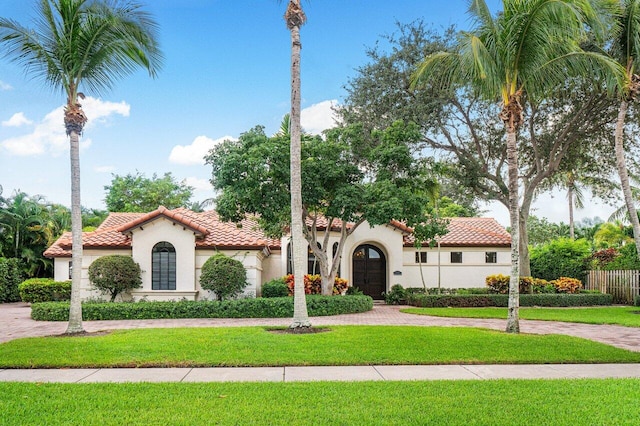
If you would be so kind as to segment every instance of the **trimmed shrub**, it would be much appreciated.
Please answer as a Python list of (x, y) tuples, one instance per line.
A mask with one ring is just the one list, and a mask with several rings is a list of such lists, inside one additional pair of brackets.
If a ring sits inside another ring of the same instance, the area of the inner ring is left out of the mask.
[[(281, 297), (279, 298), (260, 298), (218, 301), (145, 302), (131, 303), (84, 303), (82, 308), (84, 320), (160, 319), (199, 318), (285, 318), (293, 316), (293, 297)], [(309, 316), (325, 316), (352, 313), (366, 312), (373, 308), (373, 300), (368, 296), (346, 296), (342, 297), (317, 295), (306, 298)], [(31, 316), (34, 320), (49, 321), (68, 321), (69, 302), (47, 302), (32, 304)]]
[(538, 246), (532, 248), (530, 257), (531, 271), (532, 276), (538, 277), (548, 280), (553, 280), (559, 277), (569, 277), (584, 280), (585, 273), (591, 258), (591, 251), (589, 242), (583, 239), (573, 240), (566, 238), (559, 238), (548, 243)]
[(344, 294), (350, 296), (359, 295), (363, 295), (363, 292), (359, 287), (355, 286), (349, 286)]
[(214, 292), (218, 300), (223, 300), (233, 298), (239, 295), (247, 285), (246, 271), (242, 263), (238, 260), (232, 258), (220, 253), (218, 253), (207, 260), (202, 267), (202, 272), (200, 278), (200, 284), (202, 288)]
[(262, 297), (268, 298), (279, 297), (286, 297), (289, 293), (289, 289), (283, 278), (277, 278), (267, 282), (263, 284), (262, 289)]
[(19, 289), (18, 287), (22, 280), (22, 276), (18, 259), (9, 258), (0, 258), (0, 303), (7, 303), (20, 301)]
[[(496, 274), (485, 277), (485, 282), (489, 290), (489, 293), (498, 294), (508, 294), (509, 288), (510, 276), (501, 274)], [(519, 292), (522, 294), (530, 293), (535, 283), (535, 279), (531, 277), (520, 277), (519, 282)]]
[(140, 266), (130, 256), (120, 255), (107, 255), (99, 258), (93, 261), (89, 267), (88, 271), (89, 279), (93, 286), (103, 293), (111, 296), (110, 301), (113, 303), (117, 295), (142, 286), (141, 273)]
[(634, 305), (636, 306), (640, 306), (640, 295), (636, 295), (634, 298)]
[[(407, 304), (419, 307), (508, 307), (508, 295), (504, 294), (470, 295), (435, 295), (417, 294), (415, 295), (409, 295), (407, 299)], [(612, 295), (606, 294), (524, 294), (520, 295), (520, 306), (562, 307), (611, 305), (613, 300)]]
[(400, 284), (396, 284), (391, 287), (391, 291), (385, 294), (385, 302), (388, 304), (403, 304), (406, 300), (407, 294), (404, 288)]
[(49, 278), (33, 278), (22, 282), (19, 286), (20, 299), (25, 302), (32, 303), (55, 301), (66, 301), (70, 300), (71, 290), (71, 281), (65, 281), (59, 282)]
[[(320, 275), (305, 275), (304, 280), (305, 294), (312, 295), (322, 294), (322, 281)], [(334, 278), (333, 295), (340, 295), (344, 294), (348, 287), (348, 280), (338, 277)], [(288, 287), (290, 296), (294, 295), (294, 277), (291, 273), (282, 278)]]
[(571, 294), (579, 292), (582, 287), (582, 283), (579, 279), (565, 277), (561, 277), (551, 283), (555, 286), (555, 288), (558, 293), (569, 293)]

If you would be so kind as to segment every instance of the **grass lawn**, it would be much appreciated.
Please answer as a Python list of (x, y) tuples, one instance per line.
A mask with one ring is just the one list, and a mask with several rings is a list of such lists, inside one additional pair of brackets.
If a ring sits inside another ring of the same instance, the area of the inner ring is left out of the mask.
[(102, 336), (26, 338), (0, 344), (0, 368), (120, 367), (183, 366), (265, 366), (407, 364), (542, 363), (571, 363), (640, 362), (640, 353), (628, 351), (592, 341), (561, 335), (517, 335), (483, 329), (443, 327), (381, 326), (337, 326), (326, 332), (300, 335), (270, 333), (265, 327), (195, 328), (119, 330)]
[(637, 425), (640, 418), (640, 405), (637, 398), (640, 393), (640, 379), (590, 380), (513, 380), (413, 382), (219, 383), (197, 384), (176, 383), (160, 384), (48, 384), (0, 383), (0, 424), (5, 425), (192, 425), (215, 424), (324, 425), (348, 424), (385, 425), (563, 425), (589, 424), (594, 425)]
[[(640, 327), (640, 307), (625, 306), (621, 307), (597, 307), (571, 308), (521, 307), (519, 311), (521, 319), (542, 320), (596, 324), (611, 324), (632, 327)], [(400, 310), (406, 313), (446, 317), (487, 318), (507, 318), (507, 308), (490, 308), (408, 308)]]

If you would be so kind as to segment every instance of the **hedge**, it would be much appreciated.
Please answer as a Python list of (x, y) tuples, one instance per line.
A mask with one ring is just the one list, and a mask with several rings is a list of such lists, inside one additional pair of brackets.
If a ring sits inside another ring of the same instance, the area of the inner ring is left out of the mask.
[[(474, 295), (437, 295), (413, 294), (407, 296), (407, 304), (419, 307), (508, 307), (508, 295), (500, 294)], [(612, 305), (613, 296), (609, 294), (603, 294), (587, 293), (585, 294), (521, 294), (519, 297), (519, 306), (562, 307)]]
[[(224, 301), (190, 301), (168, 302), (104, 303), (84, 303), (82, 307), (83, 320), (164, 319), (197, 318), (284, 318), (293, 316), (293, 297), (282, 297), (280, 298), (259, 298)], [(306, 297), (309, 316), (326, 316), (350, 313), (357, 313), (369, 311), (373, 308), (373, 300), (368, 296), (314, 296)], [(33, 304), (31, 308), (31, 316), (33, 320), (48, 321), (67, 321), (69, 312), (69, 302), (46, 302)]]
[(636, 306), (640, 306), (640, 295), (636, 295), (634, 298), (634, 305)]
[(4, 258), (0, 257), (0, 303), (5, 303), (16, 302), (20, 300), (18, 289), (19, 284), (22, 280), (20, 269), (20, 264), (17, 258)]
[(33, 303), (55, 301), (65, 301), (70, 300), (71, 290), (71, 281), (58, 282), (48, 278), (33, 278), (22, 282), (19, 286), (20, 297), (24, 302)]

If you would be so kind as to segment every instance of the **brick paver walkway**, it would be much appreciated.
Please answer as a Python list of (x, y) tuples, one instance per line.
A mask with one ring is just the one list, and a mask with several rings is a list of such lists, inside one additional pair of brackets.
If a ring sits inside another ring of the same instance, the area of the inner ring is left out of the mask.
[[(311, 318), (312, 324), (317, 326), (326, 325), (398, 325), (431, 326), (476, 327), (500, 330), (505, 330), (506, 320), (490, 319), (447, 318), (415, 315), (400, 313), (400, 306), (375, 305), (373, 310), (365, 313)], [(628, 327), (608, 325), (595, 325), (544, 321), (520, 320), (521, 332), (535, 334), (563, 334), (593, 340), (621, 348), (640, 352), (640, 329)], [(104, 330), (143, 328), (200, 327), (259, 326), (286, 326), (290, 324), (290, 318), (268, 319), (180, 319), (97, 321), (84, 321), (84, 329), (89, 332)], [(30, 307), (22, 302), (12, 304), (0, 304), (0, 343), (18, 338), (54, 335), (63, 333), (66, 328), (66, 322), (43, 322), (30, 319)]]

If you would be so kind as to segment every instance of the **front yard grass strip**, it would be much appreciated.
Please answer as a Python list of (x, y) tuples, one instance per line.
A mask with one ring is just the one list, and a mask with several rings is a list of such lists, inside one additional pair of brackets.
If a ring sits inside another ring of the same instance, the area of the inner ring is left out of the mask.
[(106, 426), (113, 425), (196, 425), (202, 424), (297, 425), (334, 425), (338, 424), (395, 425), (573, 425), (581, 423), (595, 425), (636, 425), (640, 416), (640, 405), (637, 400), (640, 390), (640, 379), (584, 379), (580, 380), (502, 380), (480, 381), (388, 382), (232, 383), (208, 383), (56, 384), (0, 383), (0, 425), (61, 425), (74, 424)]
[[(520, 319), (540, 320), (596, 324), (608, 324), (632, 327), (640, 327), (640, 307), (616, 306), (613, 307), (557, 308), (535, 307), (519, 308)], [(412, 308), (402, 309), (401, 312), (413, 314), (447, 317), (472, 318), (494, 318), (507, 319), (507, 308), (486, 308)]]
[(0, 368), (147, 367), (263, 366), (451, 364), (516, 363), (640, 363), (640, 352), (633, 352), (596, 342), (563, 335), (546, 335), (510, 334), (498, 331), (470, 328), (403, 326), (335, 326), (328, 332), (309, 334), (275, 334), (263, 327), (185, 328), (118, 330), (102, 336), (25, 338), (0, 344)]

